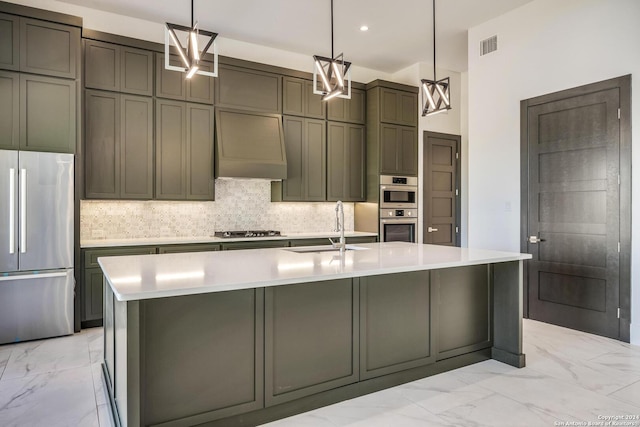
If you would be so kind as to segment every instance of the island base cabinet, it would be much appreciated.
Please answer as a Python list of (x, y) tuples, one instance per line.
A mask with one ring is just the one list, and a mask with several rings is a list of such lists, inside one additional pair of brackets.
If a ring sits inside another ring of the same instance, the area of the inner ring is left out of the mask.
[[(123, 426), (172, 425), (196, 425), (263, 408), (264, 292), (261, 288), (237, 291), (123, 302), (112, 299), (113, 313), (106, 313), (114, 319), (106, 321), (114, 330), (114, 345), (105, 342), (105, 358), (109, 377), (106, 382), (112, 385), (119, 418)], [(114, 298), (108, 285), (105, 299)], [(116, 368), (108, 367), (110, 359)]]
[(358, 288), (350, 278), (316, 283), (312, 283), (273, 287), (265, 289), (265, 406), (270, 406), (338, 387), (358, 381), (358, 341), (357, 337), (358, 325)]

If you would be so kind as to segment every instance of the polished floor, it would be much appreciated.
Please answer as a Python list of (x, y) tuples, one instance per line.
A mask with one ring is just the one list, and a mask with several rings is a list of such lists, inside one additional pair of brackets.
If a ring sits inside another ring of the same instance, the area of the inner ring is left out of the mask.
[[(622, 417), (635, 418), (640, 415), (640, 348), (616, 341), (525, 319), (524, 326), (524, 349), (527, 356), (527, 367), (520, 370), (495, 361), (487, 361), (268, 424), (272, 427), (393, 426), (538, 426), (581, 425), (606, 425), (606, 417), (618, 417), (617, 425), (640, 426), (640, 419), (625, 421)], [(97, 327), (69, 337), (0, 346), (0, 426), (112, 426), (100, 375), (100, 359), (102, 348), (102, 331)]]

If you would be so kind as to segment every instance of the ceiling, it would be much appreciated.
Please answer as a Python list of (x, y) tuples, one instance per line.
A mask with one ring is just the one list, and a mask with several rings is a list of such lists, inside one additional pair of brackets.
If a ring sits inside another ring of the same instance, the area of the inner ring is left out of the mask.
[[(432, 1), (427, 0), (334, 0), (334, 35), (335, 55), (344, 52), (345, 59), (355, 65), (385, 72), (392, 73), (418, 62), (433, 63)], [(194, 0), (194, 14), (200, 28), (216, 32), (223, 37), (304, 54), (331, 56), (330, 0)], [(436, 2), (436, 21), (437, 67), (457, 71), (467, 70), (467, 30), (472, 27), (523, 5), (533, 0), (441, 0)], [(61, 0), (66, 2), (159, 23), (170, 22), (190, 26), (192, 2), (185, 0)], [(366, 33), (359, 30), (362, 24), (370, 27)]]

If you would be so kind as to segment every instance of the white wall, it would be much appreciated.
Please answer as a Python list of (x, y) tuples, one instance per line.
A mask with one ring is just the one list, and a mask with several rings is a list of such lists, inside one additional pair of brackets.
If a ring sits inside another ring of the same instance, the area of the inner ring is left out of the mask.
[[(519, 251), (520, 156), (520, 100), (628, 74), (637, 82), (640, 76), (640, 0), (536, 0), (520, 8), (469, 30), (468, 70), (469, 102), (469, 246)], [(634, 227), (632, 241), (632, 342), (640, 345), (640, 232)], [(640, 225), (640, 148), (632, 152), (632, 161), (635, 167), (632, 179), (633, 223)], [(498, 34), (498, 51), (482, 57), (478, 55), (480, 40)], [(640, 130), (640, 97), (636, 93), (632, 99), (632, 126)], [(639, 138), (636, 130), (635, 141)]]
[[(160, 43), (164, 43), (164, 22), (152, 22), (111, 13), (54, 0), (11, 0), (12, 3), (83, 17), (83, 24), (84, 28)], [(308, 55), (291, 52), (226, 38), (222, 34), (216, 38), (219, 54), (225, 56), (309, 72), (313, 72), (312, 52)], [(353, 65), (352, 70), (352, 80), (364, 83), (377, 79), (390, 79), (390, 74)]]

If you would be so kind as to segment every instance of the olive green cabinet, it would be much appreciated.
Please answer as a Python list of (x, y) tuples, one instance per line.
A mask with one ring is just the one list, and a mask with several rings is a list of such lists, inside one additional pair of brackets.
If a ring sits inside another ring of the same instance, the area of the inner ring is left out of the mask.
[(8, 149), (17, 150), (19, 147), (19, 128), (20, 124), (19, 119), (19, 109), (20, 101), (19, 97), (20, 79), (18, 73), (12, 72), (0, 71), (0, 149)]
[(289, 247), (289, 240), (267, 240), (257, 241), (253, 241), (242, 241), (223, 243), (221, 245), (221, 250), (233, 250), (256, 249), (272, 248), (283, 247)]
[(365, 116), (366, 106), (366, 94), (365, 90), (353, 89), (351, 91), (351, 99), (346, 99), (337, 97), (332, 99), (327, 102), (327, 119), (333, 121), (340, 121), (361, 124), (365, 124), (366, 114)]
[(285, 116), (283, 119), (284, 135), (287, 163), (287, 180), (272, 182), (272, 201), (326, 201), (326, 129), (324, 120), (307, 119), (301, 117)]
[(153, 195), (153, 106), (152, 98), (100, 91), (85, 90), (85, 194), (87, 198), (106, 199), (151, 199)]
[(417, 126), (417, 120), (418, 116), (417, 111), (418, 107), (417, 94), (388, 88), (381, 88), (380, 93), (380, 121), (387, 123), (409, 126)]
[(365, 201), (365, 127), (361, 125), (333, 122), (327, 122), (327, 129), (327, 201)]
[(313, 93), (313, 82), (308, 80), (291, 77), (283, 77), (283, 114), (307, 117), (311, 118), (324, 119), (326, 115), (325, 113), (326, 109), (325, 107), (326, 103), (322, 101), (322, 96)]
[(228, 65), (219, 65), (218, 76), (215, 80), (215, 104), (220, 107), (251, 110), (278, 114), (282, 114), (282, 77), (276, 74)]
[(380, 124), (380, 171), (382, 174), (395, 175), (403, 175), (416, 176), (418, 171), (418, 165), (417, 128), (413, 127), (384, 124)]
[(25, 72), (74, 79), (78, 77), (80, 69), (79, 63), (80, 55), (80, 28), (27, 18), (20, 18), (20, 31), (19, 38), (20, 50), (19, 55), (20, 71)]
[(152, 254), (156, 254), (156, 247), (121, 247), (119, 248), (110, 248), (82, 249), (81, 254), (83, 269), (82, 271), (79, 296), (81, 300), (81, 324), (83, 328), (98, 326), (102, 325), (103, 313), (103, 283), (104, 277), (101, 269), (97, 261), (99, 257)]
[(214, 129), (213, 106), (209, 106), (175, 101), (156, 99), (156, 143), (155, 194), (157, 199), (178, 200), (213, 200), (214, 196), (213, 160), (213, 133)]
[(5, 14), (0, 14), (0, 69), (19, 71), (19, 17)]
[(86, 40), (84, 48), (84, 71), (85, 75), (84, 86), (88, 88), (100, 89), (146, 96), (153, 96), (153, 52), (114, 44), (91, 40)]
[(24, 74), (20, 74), (20, 150), (70, 153), (74, 153), (76, 144), (76, 105), (77, 95), (76, 82), (72, 80)]
[(350, 278), (330, 281), (265, 288), (265, 360), (265, 406), (267, 407), (349, 384), (357, 382), (359, 377), (358, 366), (358, 316), (359, 304), (357, 291)]
[[(156, 97), (177, 100), (207, 104), (212, 105), (214, 100), (214, 79), (208, 76), (196, 75), (187, 80), (186, 73), (165, 69), (165, 58), (164, 54), (156, 53), (156, 78), (155, 93)], [(203, 60), (200, 64), (200, 68), (207, 71), (213, 71), (213, 63)], [(175, 55), (170, 55), (170, 64), (179, 67), (183, 66), (179, 57)]]
[[(428, 271), (364, 277), (360, 278), (360, 380), (367, 379), (436, 362), (432, 318), (432, 294)], [(459, 310), (451, 310), (457, 304), (447, 306), (449, 312), (458, 314)]]
[(220, 250), (220, 244), (201, 243), (199, 244), (185, 244), (173, 245), (161, 246), (157, 249), (159, 254), (167, 254), (180, 253), (195, 252), (218, 251)]

